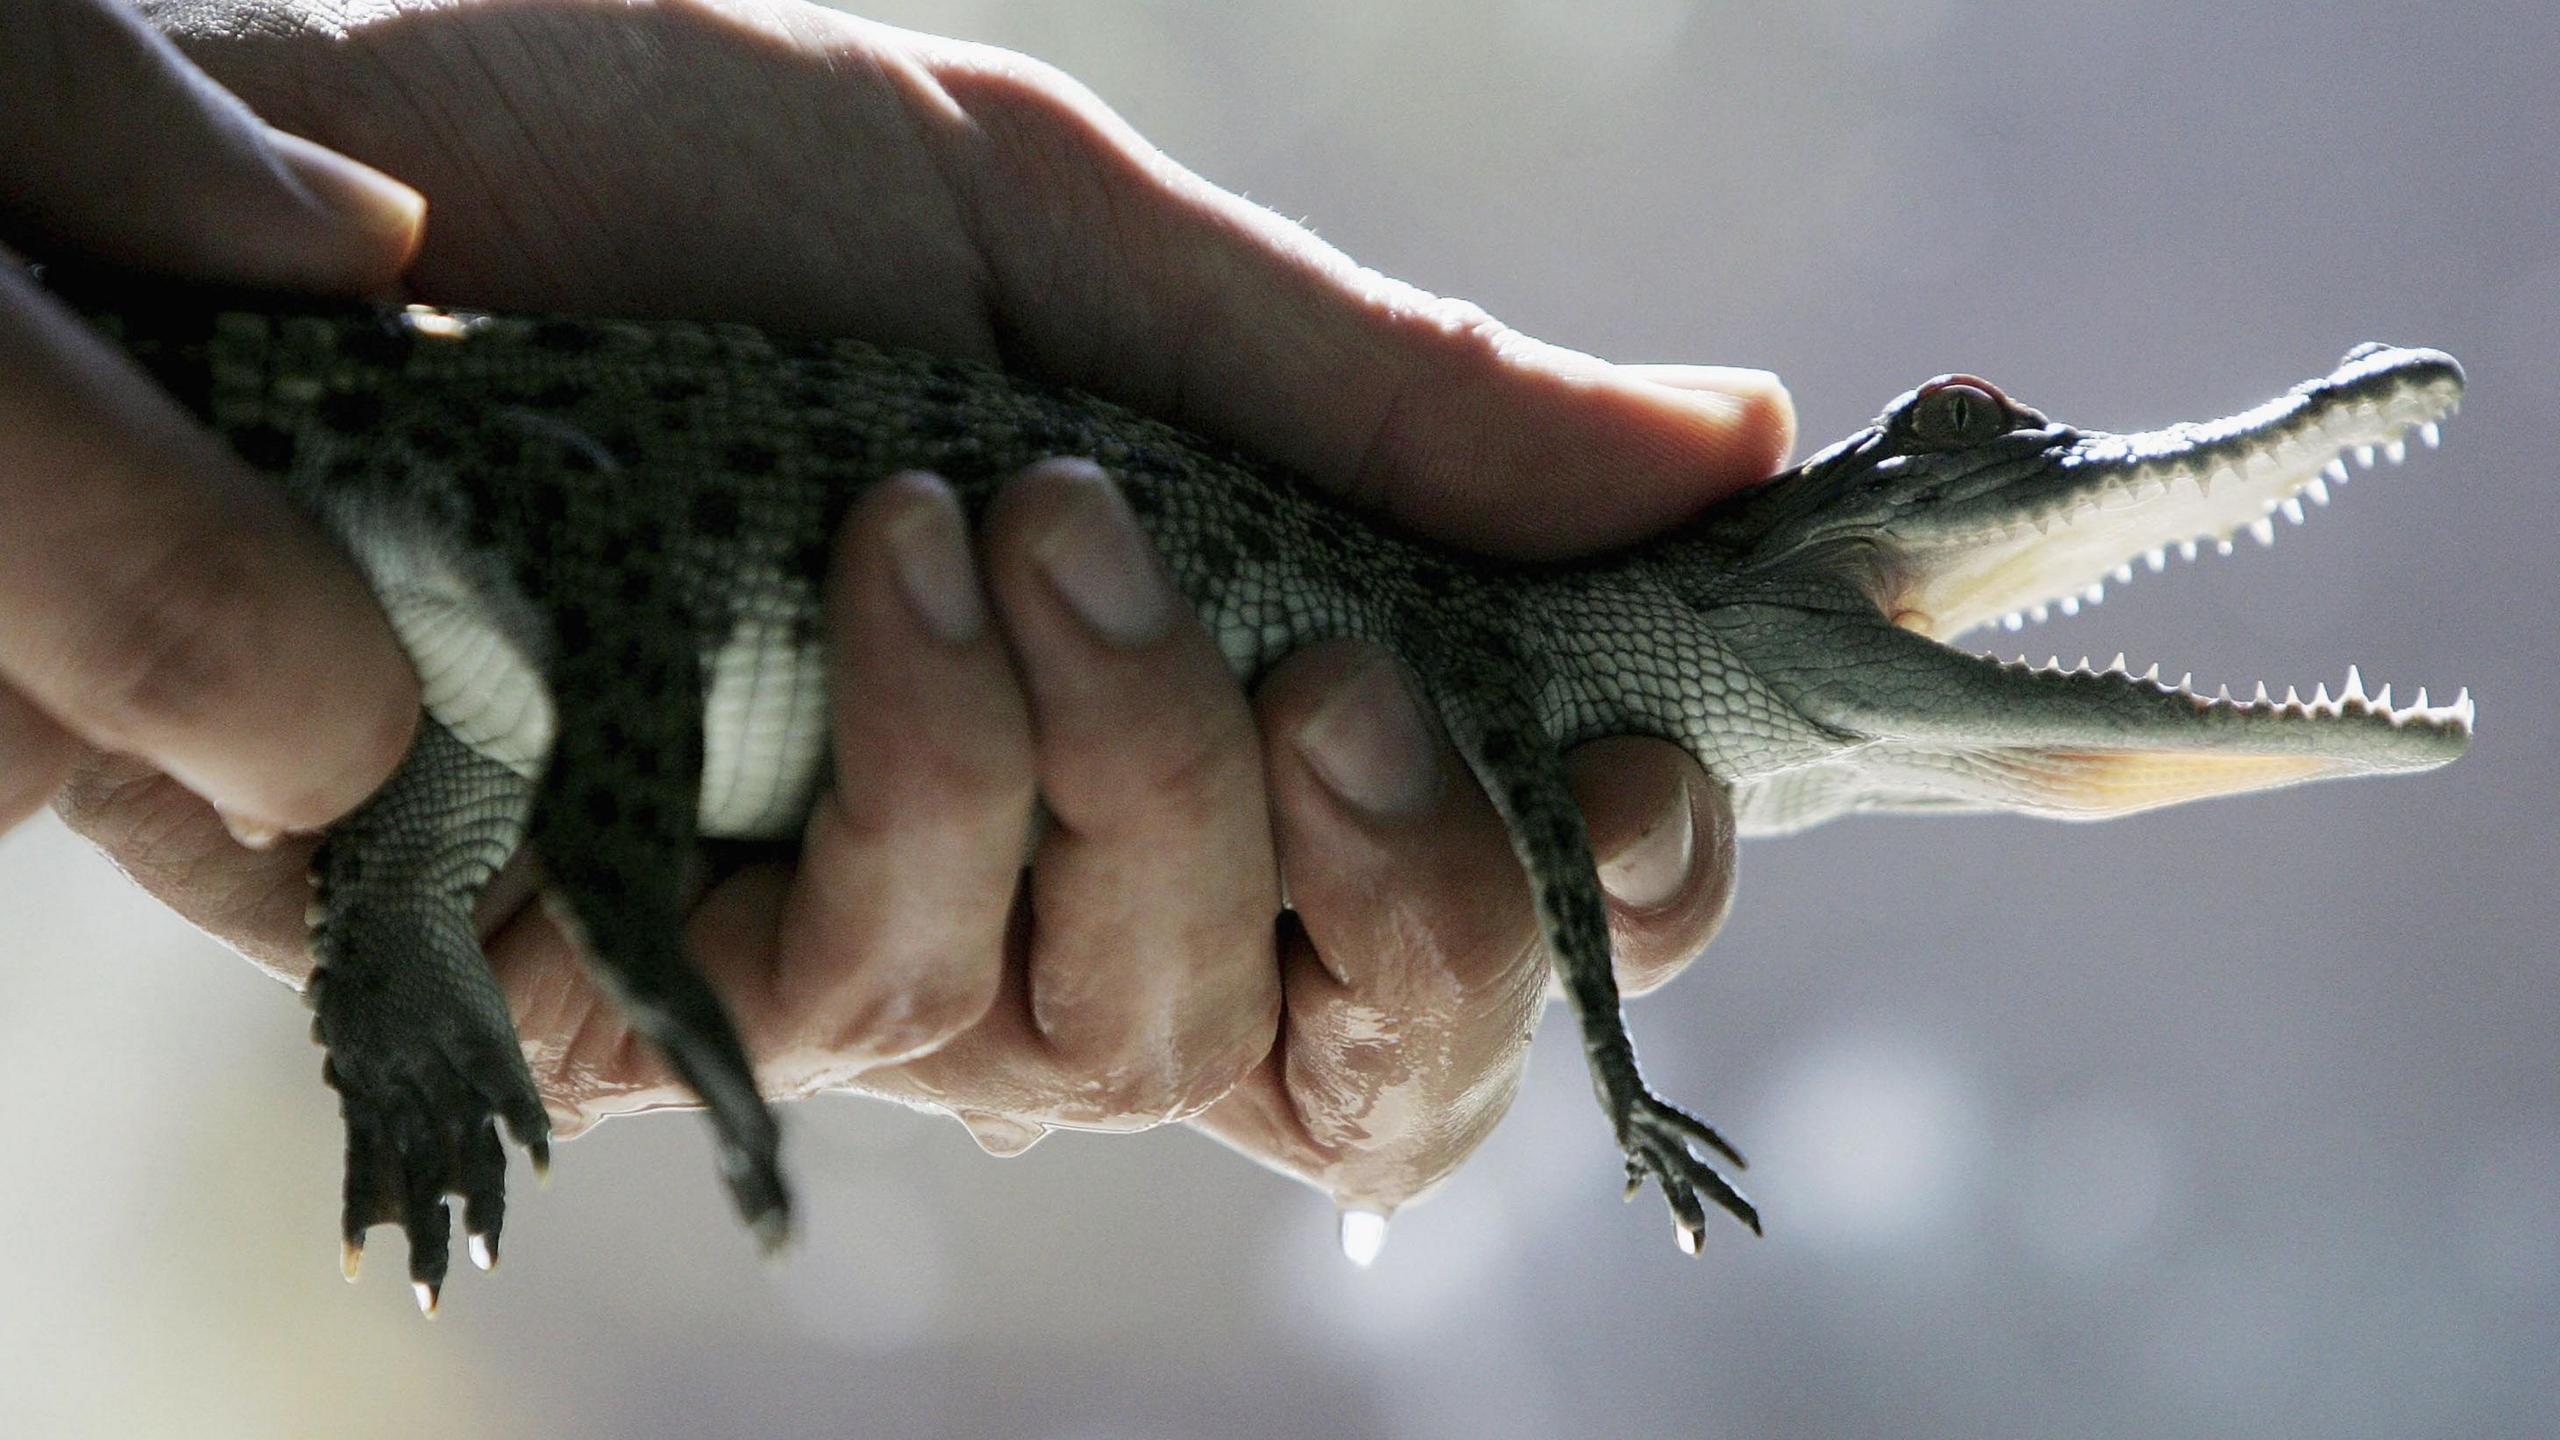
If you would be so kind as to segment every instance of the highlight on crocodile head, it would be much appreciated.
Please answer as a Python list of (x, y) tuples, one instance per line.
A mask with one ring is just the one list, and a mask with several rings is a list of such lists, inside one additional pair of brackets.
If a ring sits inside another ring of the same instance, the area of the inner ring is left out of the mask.
[(2447, 704), (2394, 702), (2390, 685), (2371, 691), (2353, 666), (2337, 691), (2205, 695), (2125, 667), (2002, 662), (1945, 643), (1988, 623), (2010, 630), (2098, 603), (2107, 588), (2209, 548), (2227, 555), (2243, 533), (2265, 546), (2349, 479), (2348, 463), (2401, 462), (2412, 440), (2432, 448), (2463, 393), (2461, 367), (2442, 351), (2368, 344), (2351, 349), (2333, 370), (2261, 405), (2222, 419), (2124, 435), (2075, 429), (2009, 399), (1992, 383), (1970, 375), (1943, 375), (1898, 398), (1875, 424), (1826, 450), (1721, 517), (1707, 537), (1738, 558), (1773, 601), (1866, 615), (1863, 647), (1891, 682), (1789, 670), (1778, 656), (1772, 681), (1805, 715), (1861, 747), (1862, 778), (1815, 809), (2000, 808), (2086, 818), (2335, 775), (2426, 769), (2458, 757), (2469, 741), (2475, 712), (2467, 689)]

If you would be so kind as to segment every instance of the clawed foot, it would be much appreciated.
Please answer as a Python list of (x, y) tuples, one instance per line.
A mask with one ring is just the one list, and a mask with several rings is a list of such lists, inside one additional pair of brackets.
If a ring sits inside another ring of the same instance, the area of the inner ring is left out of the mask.
[(667, 1011), (648, 1006), (634, 1006), (633, 1021), (705, 1103), (714, 1130), (723, 1177), (738, 1212), (768, 1257), (781, 1251), (791, 1236), (791, 1204), (779, 1163), (779, 1130), (774, 1116), (756, 1090), (745, 1055), (724, 1017), (678, 1024)]
[(1738, 1169), (1746, 1166), (1742, 1157), (1709, 1126), (1645, 1090), (1637, 1090), (1632, 1099), (1613, 1102), (1618, 1136), (1627, 1157), (1627, 1198), (1632, 1199), (1649, 1175), (1661, 1185), (1675, 1218), (1675, 1237), (1684, 1252), (1695, 1256), (1702, 1248), (1705, 1217), (1700, 1191), (1758, 1235), (1762, 1229), (1755, 1207), (1719, 1173), (1691, 1150), (1692, 1143), (1706, 1146)]
[(330, 1051), (323, 1078), (339, 1092), (347, 1139), (342, 1218), (342, 1263), (348, 1279), (355, 1279), (369, 1227), (383, 1222), (399, 1224), (409, 1243), (409, 1271), (421, 1310), (432, 1317), (449, 1264), (448, 1196), (460, 1196), (473, 1259), (483, 1270), (495, 1267), (504, 1218), (506, 1160), (496, 1129), (502, 1120), (510, 1136), (528, 1151), (538, 1174), (547, 1170), (549, 1123), (509, 1033), (504, 1052), (458, 1062), (431, 1037), (371, 1030), (357, 1040), (322, 988), (315, 1032)]

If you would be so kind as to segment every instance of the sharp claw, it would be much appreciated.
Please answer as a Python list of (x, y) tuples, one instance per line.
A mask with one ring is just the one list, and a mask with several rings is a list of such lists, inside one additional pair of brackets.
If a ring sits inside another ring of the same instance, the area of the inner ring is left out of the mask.
[(354, 1283), (359, 1279), (364, 1251), (361, 1241), (342, 1241), (341, 1268), (344, 1279), (349, 1283)]
[(1649, 1095), (1630, 1108), (1629, 1127), (1621, 1132), (1628, 1146), (1629, 1198), (1648, 1172), (1659, 1180), (1674, 1216), (1675, 1238), (1684, 1254), (1698, 1255), (1704, 1246), (1705, 1212), (1701, 1192), (1757, 1235), (1763, 1232), (1756, 1209), (1710, 1164), (1688, 1148), (1693, 1140), (1741, 1167), (1741, 1157), (1706, 1124)]
[(484, 1272), (494, 1271), (498, 1262), (498, 1253), (494, 1237), (486, 1234), (474, 1232), (468, 1236), (468, 1246), (471, 1258), (476, 1267)]
[(438, 1285), (424, 1281), (413, 1281), (413, 1292), (422, 1315), (431, 1321), (437, 1314), (440, 1294)]
[(1717, 1154), (1737, 1170), (1748, 1168), (1748, 1163), (1741, 1153), (1727, 1142), (1710, 1127), (1699, 1125), (1698, 1138)]
[(749, 1221), (749, 1227), (756, 1239), (764, 1257), (769, 1260), (777, 1259), (792, 1239), (792, 1223), (788, 1208), (775, 1207)]
[(527, 1147), (528, 1154), (538, 1187), (547, 1188), (551, 1181), (551, 1159), (548, 1139), (537, 1139)]
[(1710, 1148), (1738, 1169), (1748, 1168), (1748, 1163), (1737, 1149), (1724, 1140), (1713, 1127), (1675, 1108), (1665, 1105), (1660, 1113), (1682, 1132)]

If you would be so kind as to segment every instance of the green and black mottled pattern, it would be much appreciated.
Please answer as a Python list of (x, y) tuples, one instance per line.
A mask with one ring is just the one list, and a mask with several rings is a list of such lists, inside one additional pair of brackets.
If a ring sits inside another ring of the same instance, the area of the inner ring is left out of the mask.
[[(1087, 456), (1107, 468), (1240, 675), (1327, 636), (1383, 642), (1404, 660), (1512, 831), (1633, 1182), (1655, 1176), (1693, 1239), (1708, 1198), (1757, 1228), (1753, 1210), (1691, 1147), (1731, 1148), (1645, 1088), (1619, 1011), (1601, 890), (1559, 757), (1565, 743), (1616, 729), (1683, 735), (1679, 670), (1699, 657), (1649, 653), (1647, 636), (1672, 637), (1679, 602), (1629, 566), (1508, 568), (1411, 540), (1327, 500), (1289, 476), (1085, 395), (1022, 382), (985, 366), (839, 341), (789, 343), (740, 326), (192, 306), (164, 298), (88, 308), (179, 397), (337, 531), (382, 586), (385, 547), (444, 553), (489, 622), (536, 661), (558, 712), (558, 737), (537, 784), (475, 752), (431, 718), (398, 778), (328, 840), (318, 871), (316, 1009), (349, 1129), (346, 1233), (389, 1219), (408, 1229), (416, 1279), (442, 1283), (447, 1192), (465, 1198), (467, 1227), (494, 1246), (503, 1198), (493, 1119), (530, 1147), (544, 1144), (542, 1111), (470, 929), (471, 903), (497, 865), (529, 838), (592, 969), (710, 1105), (736, 1202), (768, 1239), (786, 1225), (775, 1132), (724, 1010), (680, 950), (680, 903), (702, 780), (705, 670), (746, 618), (810, 639), (829, 539), (851, 500), (874, 480), (907, 467), (940, 472), (976, 514), (1001, 480), (1045, 456)], [(1619, 632), (1606, 665), (1575, 665), (1572, 647), (1595, 627)], [(781, 685), (817, 685), (815, 670), (788, 645), (770, 651)]]

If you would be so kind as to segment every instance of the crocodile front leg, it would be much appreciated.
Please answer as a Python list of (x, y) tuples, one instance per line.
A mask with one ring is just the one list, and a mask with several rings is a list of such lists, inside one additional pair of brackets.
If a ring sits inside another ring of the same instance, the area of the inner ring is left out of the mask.
[(1740, 1169), (1744, 1160), (1714, 1129), (1652, 1093), (1641, 1075), (1615, 980), (1604, 898), (1584, 821), (1571, 793), (1557, 747), (1536, 715), (1533, 665), (1500, 635), (1442, 636), (1416, 654), (1448, 734), (1495, 805), (1531, 882), (1540, 923), (1557, 975), (1580, 1021), (1590, 1074), (1627, 1160), (1627, 1192), (1630, 1199), (1648, 1175), (1659, 1183), (1674, 1214), (1680, 1248), (1694, 1256), (1702, 1247), (1704, 1214), (1700, 1191), (1757, 1233), (1761, 1225), (1752, 1204), (1690, 1146), (1700, 1143)]
[(397, 1222), (410, 1242), (410, 1273), (422, 1307), (432, 1315), (448, 1264), (447, 1194), (461, 1195), (476, 1257), (484, 1267), (495, 1262), (504, 1213), (505, 1159), (494, 1128), (499, 1119), (540, 1168), (547, 1162), (549, 1124), (514, 1030), (507, 1001), (486, 964), (473, 923), (475, 902), (523, 834), (532, 789), (528, 780), (466, 746), (432, 718), (422, 717), (414, 744), (394, 776), (364, 807), (330, 831), (314, 858), (313, 946), (317, 965), (305, 997), (315, 1011), (314, 1035), (328, 1050), (324, 1076), (340, 1095), (347, 1140), (342, 1223), (346, 1269), (352, 1279), (370, 1226)]

